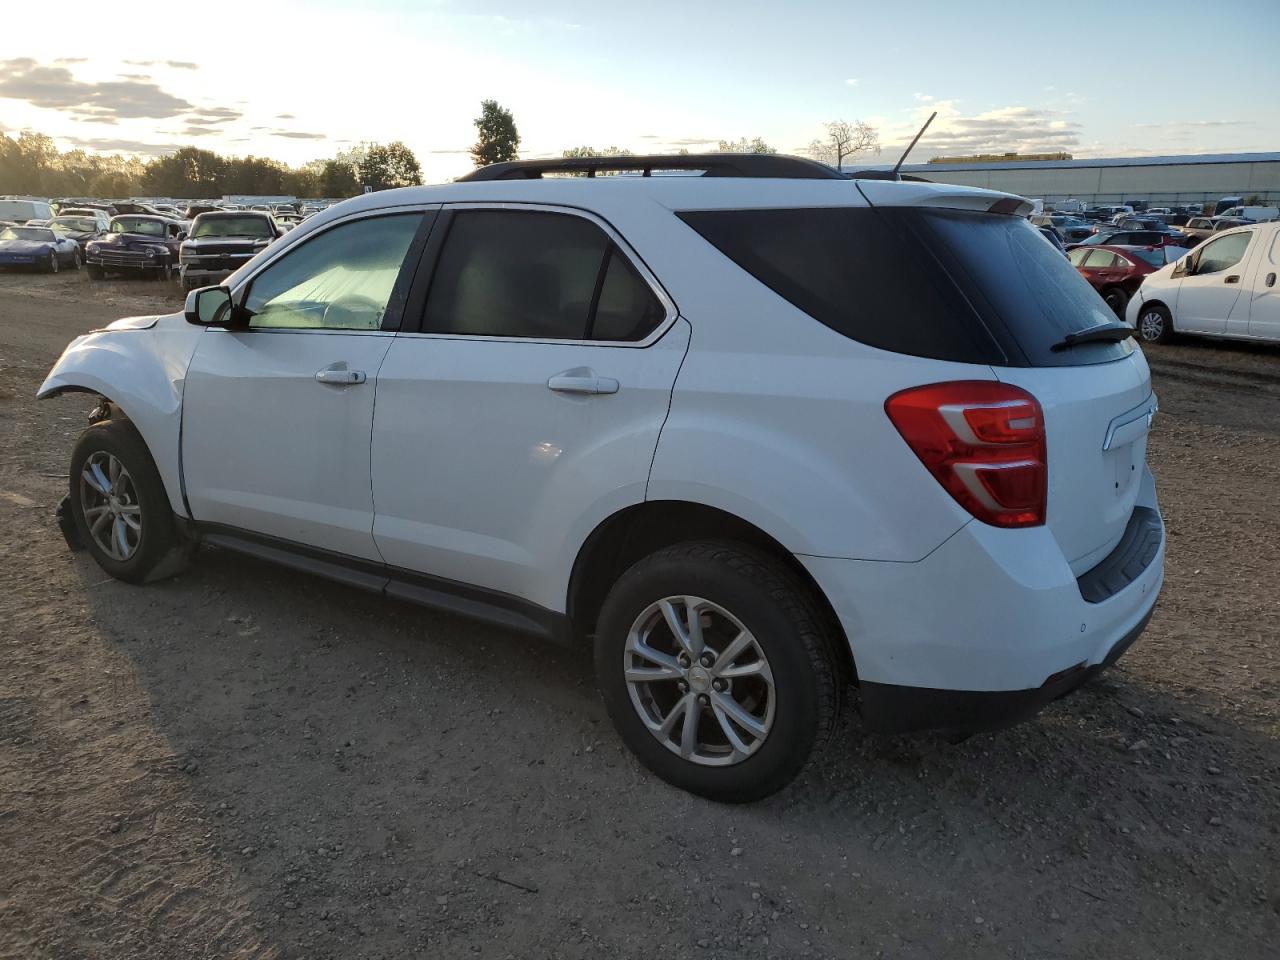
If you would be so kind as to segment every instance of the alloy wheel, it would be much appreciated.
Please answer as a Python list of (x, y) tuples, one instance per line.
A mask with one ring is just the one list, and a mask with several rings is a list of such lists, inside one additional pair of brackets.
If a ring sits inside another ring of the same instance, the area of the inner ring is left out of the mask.
[(1164, 317), (1159, 311), (1150, 310), (1143, 313), (1139, 320), (1139, 333), (1144, 341), (1156, 341), (1161, 337), (1164, 331)]
[(762, 746), (772, 729), (776, 706), (774, 679), (765, 653), (752, 633), (730, 611), (704, 598), (672, 595), (653, 603), (636, 618), (629, 632), (624, 652), (624, 677), (633, 707), (650, 733), (669, 750), (687, 761), (706, 766), (729, 766), (746, 760)]
[(82, 512), (91, 537), (99, 548), (115, 561), (126, 561), (138, 551), (142, 536), (142, 515), (136, 487), (127, 469), (117, 457), (106, 451), (98, 450), (85, 461), (79, 484)]
[(60, 266), (60, 262), (58, 259), (56, 252), (50, 252), (49, 259), (49, 268), (50, 272), (55, 273), (59, 272)]

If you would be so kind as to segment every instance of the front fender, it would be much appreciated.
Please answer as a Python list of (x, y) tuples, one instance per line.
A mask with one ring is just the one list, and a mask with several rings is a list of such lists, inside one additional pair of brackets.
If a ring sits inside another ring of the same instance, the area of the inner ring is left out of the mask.
[(121, 321), (109, 328), (76, 338), (65, 350), (37, 391), (37, 399), (45, 399), (69, 392), (86, 392), (101, 395), (119, 407), (140, 432), (158, 469), (174, 512), (187, 517), (181, 484), (180, 457), (181, 404), (186, 371), (203, 329), (186, 323), (181, 314), (147, 323), (150, 318)]

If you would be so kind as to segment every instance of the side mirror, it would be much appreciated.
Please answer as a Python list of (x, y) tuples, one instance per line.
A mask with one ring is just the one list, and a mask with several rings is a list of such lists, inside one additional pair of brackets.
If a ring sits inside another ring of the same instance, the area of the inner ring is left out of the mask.
[(221, 286), (211, 286), (194, 290), (188, 294), (185, 306), (185, 317), (188, 323), (203, 326), (230, 326), (233, 312), (230, 290)]
[(179, 231), (176, 236), (177, 241), (182, 241), (187, 239), (188, 235), (185, 231)]

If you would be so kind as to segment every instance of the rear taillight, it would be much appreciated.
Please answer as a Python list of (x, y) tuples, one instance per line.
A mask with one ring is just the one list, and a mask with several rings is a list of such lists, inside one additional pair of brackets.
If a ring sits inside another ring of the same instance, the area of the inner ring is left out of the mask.
[(916, 387), (894, 394), (884, 403), (887, 414), (908, 445), (948, 493), (977, 519), (998, 527), (1024, 527), (1044, 524), (1047, 493), (1047, 467), (1044, 423), (1041, 407), (1034, 397), (1020, 388), (990, 381), (960, 381)]

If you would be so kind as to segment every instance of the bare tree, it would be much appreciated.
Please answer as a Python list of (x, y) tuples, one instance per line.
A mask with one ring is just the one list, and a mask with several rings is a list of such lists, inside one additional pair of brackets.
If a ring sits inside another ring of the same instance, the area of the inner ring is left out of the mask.
[(778, 149), (766, 143), (761, 137), (757, 136), (749, 140), (743, 137), (735, 141), (719, 141), (718, 152), (750, 153), (759, 154), (776, 154)]
[(880, 153), (880, 146), (877, 131), (867, 123), (861, 121), (849, 122), (841, 120), (826, 123), (827, 137), (812, 140), (807, 151), (811, 157), (836, 168), (841, 169), (844, 159), (866, 152)]

